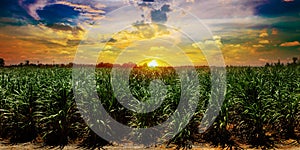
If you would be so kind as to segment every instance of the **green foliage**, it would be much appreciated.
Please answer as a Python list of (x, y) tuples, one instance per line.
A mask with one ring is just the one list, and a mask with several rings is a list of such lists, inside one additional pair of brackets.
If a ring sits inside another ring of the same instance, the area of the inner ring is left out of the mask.
[[(220, 112), (213, 125), (203, 134), (199, 133), (199, 126), (208, 105), (210, 97), (217, 93), (217, 91), (211, 92), (211, 78), (209, 69), (205, 68), (197, 69), (198, 77), (200, 85), (199, 90), (199, 101), (197, 109), (191, 120), (186, 119), (182, 122), (173, 122), (174, 125), (188, 124), (166, 144), (176, 144), (178, 149), (182, 148), (187, 149), (195, 142), (209, 142), (215, 146), (239, 149), (238, 143), (249, 144), (259, 148), (269, 148), (282, 139), (299, 139), (300, 123), (300, 66), (292, 65), (290, 66), (259, 67), (253, 68), (248, 67), (232, 68), (227, 68), (227, 89), (225, 99)], [(38, 68), (26, 67), (24, 68), (0, 68), (0, 138), (9, 139), (13, 143), (32, 141), (40, 137), (46, 145), (57, 146), (63, 146), (74, 141), (82, 141), (81, 146), (92, 149), (102, 147), (110, 143), (95, 134), (82, 119), (75, 102), (71, 79), (71, 69), (65, 68)], [(96, 70), (96, 90), (102, 104), (112, 118), (123, 124), (136, 128), (148, 128), (159, 124), (165, 121), (172, 115), (180, 115), (175, 112), (182, 96), (182, 90), (191, 87), (193, 83), (183, 86), (178, 75), (174, 69), (168, 68), (149, 69), (145, 68), (136, 68), (131, 72), (128, 87), (133, 96), (140, 101), (156, 104), (151, 97), (151, 81), (159, 79), (165, 84), (165, 88), (153, 90), (165, 90), (164, 100), (158, 109), (149, 113), (137, 113), (127, 109), (119, 103), (114, 94), (111, 83), (111, 69), (103, 68)], [(138, 134), (127, 135), (129, 140)], [(79, 106), (83, 114), (87, 108)], [(104, 125), (106, 120), (97, 120)], [(183, 96), (186, 101), (188, 97)]]

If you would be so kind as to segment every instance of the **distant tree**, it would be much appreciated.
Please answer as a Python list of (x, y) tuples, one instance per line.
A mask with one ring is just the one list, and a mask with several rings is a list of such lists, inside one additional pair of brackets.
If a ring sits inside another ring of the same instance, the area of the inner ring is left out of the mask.
[[(96, 67), (101, 68), (110, 68), (114, 67), (114, 65), (110, 63), (106, 63), (100, 62), (100, 63), (96, 65)], [(116, 66), (115, 65), (115, 67), (116, 67)]]
[(4, 67), (5, 63), (4, 59), (2, 58), (0, 58), (0, 67)]
[(270, 67), (271, 65), (271, 64), (267, 62), (265, 65), (265, 67)]
[(275, 65), (276, 66), (284, 66), (283, 62), (282, 64), (279, 58), (278, 61)]
[(123, 67), (127, 67), (132, 68), (130, 67), (134, 67), (138, 66), (134, 63), (130, 62), (126, 63), (125, 63), (121, 66)]
[(73, 67), (74, 63), (71, 62), (67, 64), (66, 67), (70, 68)]
[(298, 58), (296, 57), (291, 58), (293, 59), (293, 64), (296, 64), (298, 60)]
[(30, 62), (29, 60), (25, 60), (25, 65), (28, 66)]
[(141, 66), (145, 68), (148, 67), (147, 63), (145, 63)]

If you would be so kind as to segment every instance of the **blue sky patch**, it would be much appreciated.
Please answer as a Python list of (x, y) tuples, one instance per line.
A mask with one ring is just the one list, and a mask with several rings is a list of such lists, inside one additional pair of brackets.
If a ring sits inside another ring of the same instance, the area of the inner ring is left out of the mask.
[(47, 6), (42, 10), (37, 10), (37, 12), (42, 21), (43, 21), (48, 24), (63, 23), (69, 23), (75, 25), (74, 22), (70, 21), (71, 20), (76, 19), (80, 14), (80, 12), (75, 10), (73, 9), (75, 8), (66, 5), (56, 4)]

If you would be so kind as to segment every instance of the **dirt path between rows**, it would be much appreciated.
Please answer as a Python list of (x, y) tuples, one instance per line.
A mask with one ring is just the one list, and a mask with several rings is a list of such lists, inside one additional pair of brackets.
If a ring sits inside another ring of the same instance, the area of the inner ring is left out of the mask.
[[(0, 143), (0, 150), (34, 150), (32, 149), (41, 150), (48, 150), (52, 148), (49, 147), (42, 147), (42, 145), (30, 143), (26, 143), (22, 144), (12, 145)], [(175, 147), (167, 148), (163, 147), (165, 146), (161, 146), (154, 148), (144, 148), (140, 146), (108, 146), (103, 148), (110, 150), (131, 150), (133, 149), (138, 150), (142, 149), (149, 150), (175, 150)], [(200, 145), (193, 146), (192, 150), (221, 150), (221, 148), (215, 148), (211, 147), (207, 144), (203, 144), (203, 145), (200, 146)], [(300, 150), (300, 145), (296, 146), (295, 145), (292, 145), (288, 146), (277, 146), (279, 147), (274, 149), (283, 150)], [(63, 150), (80, 150), (84, 148), (81, 148), (76, 145), (67, 145), (69, 146), (65, 146)], [(56, 147), (51, 149), (54, 150), (59, 150), (59, 147)], [(249, 149), (247, 148), (245, 147), (245, 149)], [(252, 149), (250, 150), (254, 150), (256, 149)]]

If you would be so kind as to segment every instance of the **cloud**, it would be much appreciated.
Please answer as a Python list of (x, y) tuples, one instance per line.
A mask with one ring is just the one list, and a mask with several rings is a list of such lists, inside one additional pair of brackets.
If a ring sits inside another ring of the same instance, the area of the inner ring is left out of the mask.
[(295, 41), (291, 42), (286, 42), (279, 45), (282, 47), (287, 47), (300, 46), (300, 42), (298, 41)]
[(162, 46), (152, 46), (154, 47), (150, 47), (149, 51), (157, 52), (158, 51), (165, 51), (169, 50)]
[(80, 14), (80, 12), (72, 7), (67, 5), (57, 4), (52, 4), (54, 5), (49, 5), (45, 6), (42, 10), (37, 10), (37, 12), (42, 22), (48, 24), (63, 23), (76, 26), (77, 24), (78, 17)]
[(241, 44), (227, 44), (228, 48), (229, 47), (237, 48), (241, 46)]
[(164, 5), (158, 10), (152, 10), (151, 13), (151, 18), (153, 22), (161, 23), (165, 23), (167, 20), (167, 12), (170, 12), (171, 11), (170, 6), (171, 5)]
[(47, 6), (49, 2), (47, 1), (49, 0), (38, 0), (33, 3), (26, 4), (26, 1), (22, 0), (19, 0), (19, 5), (23, 6), (30, 16), (31, 15), (35, 20), (39, 20), (41, 19), (39, 15), (37, 14), (37, 10), (41, 10), (42, 9), (46, 6)]
[(74, 57), (77, 47), (83, 36), (84, 31), (80, 30), (59, 30), (50, 28), (42, 24), (37, 25), (15, 26), (7, 26), (0, 28), (0, 47), (1, 51), (0, 55), (3, 55), (8, 64), (17, 64), (27, 59), (31, 61), (39, 61), (42, 63), (50, 63), (54, 60), (59, 63), (62, 62), (71, 62)]
[(61, 51), (58, 53), (62, 56), (70, 56), (71, 52), (67, 51), (63, 50), (65, 51)]
[(18, 19), (24, 18), (22, 19), (26, 20), (30, 20), (31, 16), (28, 15), (26, 11), (27, 10), (24, 10), (20, 5), (19, 7), (19, 3), (18, 0), (1, 0), (0, 11), (0, 16), (1, 18), (4, 17)]
[(260, 40), (259, 43), (262, 44), (269, 44), (271, 42), (268, 40)]
[[(157, 24), (132, 24), (131, 27), (120, 31), (112, 35), (110, 34), (104, 34), (100, 36), (100, 38), (97, 32), (94, 36), (99, 38), (93, 39), (95, 38), (91, 38), (86, 41), (82, 42), (82, 44), (87, 45), (93, 45), (96, 47), (107, 45), (105, 46), (110, 48), (105, 48), (106, 50), (115, 51), (119, 52), (129, 47), (134, 46), (137, 42), (141, 41), (150, 40), (148, 41), (154, 40), (160, 38), (161, 40), (170, 41), (176, 41), (175, 37), (171, 36), (169, 36), (171, 33), (167, 27), (163, 25)], [(143, 52), (144, 48), (140, 48), (138, 52)], [(156, 44), (151, 42), (148, 44)], [(108, 31), (111, 28), (107, 28)], [(106, 30), (106, 28), (103, 29)], [(163, 39), (166, 38), (168, 39)]]
[(167, 15), (164, 11), (158, 10), (152, 10), (151, 13), (151, 18), (153, 22), (161, 23), (165, 23), (167, 20)]
[(254, 48), (262, 48), (266, 46), (259, 44), (257, 45), (253, 45)]
[(162, 36), (171, 34), (170, 33), (170, 32), (166, 26), (158, 24), (133, 24), (134, 31), (131, 32), (125, 31), (122, 33), (126, 33), (127, 37), (129, 36), (130, 37), (126, 39), (128, 40), (132, 40), (130, 38), (134, 37), (136, 38), (143, 39), (147, 39), (156, 38)]
[(56, 4), (60, 4), (65, 5), (72, 7), (76, 10), (80, 11), (81, 12), (85, 12), (98, 14), (102, 14), (106, 13), (102, 10), (100, 10), (106, 7), (106, 6), (100, 3), (99, 2), (96, 6), (95, 4), (96, 7), (94, 8), (91, 6), (90, 5), (78, 4), (65, 1), (59, 1), (57, 2), (56, 3)]
[(53, 24), (45, 25), (48, 27), (56, 30), (73, 31), (77, 32), (78, 31), (83, 31), (83, 29), (79, 27), (73, 27), (64, 23), (57, 23)]
[(104, 8), (107, 6), (98, 2), (98, 3), (93, 4), (95, 3), (85, 4), (75, 3), (64, 1), (59, 1), (55, 3), (58, 4), (60, 4), (72, 7), (75, 9), (73, 10), (79, 11), (81, 14), (81, 18), (86, 19), (91, 21), (95, 21), (103, 18), (103, 17), (106, 12), (105, 13)]
[(201, 19), (208, 19), (212, 18), (216, 19), (227, 18), (243, 18), (251, 16), (255, 13), (255, 7), (261, 3), (263, 2), (255, 0), (245, 0), (241, 1), (233, 0), (216, 0), (212, 1), (204, 0), (197, 0), (199, 1), (191, 2), (184, 2), (180, 1), (176, 2), (179, 7), (190, 12), (191, 12), (197, 16)]
[(259, 61), (264, 62), (264, 63), (271, 62), (269, 59), (261, 58), (259, 58)]
[(282, 0), (285, 2), (294, 2), (294, 0)]
[[(93, 55), (97, 55), (95, 47), (102, 45), (101, 40), (109, 42), (104, 52), (103, 59), (109, 61), (118, 55), (116, 53), (129, 47), (134, 47), (137, 41), (149, 40), (150, 41), (157, 38), (171, 42), (183, 49), (186, 54), (195, 60), (204, 59), (199, 57), (200, 50), (192, 46), (192, 43), (201, 41), (204, 43), (198, 43), (206, 46), (217, 44), (223, 50), (227, 63), (232, 64), (241, 64), (262, 63), (258, 60), (261, 58), (272, 60), (277, 60), (280, 55), (291, 57), (299, 54), (299, 47), (286, 47), (293, 45), (299, 45), (299, 15), (290, 15), (299, 11), (298, 2), (290, 0), (276, 0), (277, 2), (263, 0), (245, 0), (241, 1), (233, 0), (217, 0), (213, 1), (201, 0), (196, 1), (192, 0), (181, 1), (161, 0), (158, 2), (168, 2), (168, 5), (161, 4), (153, 6), (147, 10), (143, 9), (130, 10), (122, 9), (118, 9), (117, 13), (108, 13), (125, 5), (124, 0), (22, 0), (4, 0), (1, 2), (0, 27), (0, 55), (9, 58), (23, 59), (28, 58), (42, 59), (49, 60), (54, 59), (63, 61), (66, 57), (68, 62), (76, 50), (76, 46), (80, 43), (82, 37), (85, 32), (85, 27), (94, 27), (98, 25), (96, 20), (102, 20), (98, 23), (103, 26), (101, 34), (106, 34), (98, 36), (96, 31), (94, 36), (100, 39), (94, 43), (81, 42), (88, 45), (90, 49), (95, 48)], [(139, 19), (148, 18), (155, 22), (164, 23), (169, 23), (173, 21), (174, 25), (179, 32), (175, 32), (171, 29), (163, 26), (155, 25), (150, 26), (144, 25), (134, 24), (130, 30), (124, 30), (124, 27), (132, 24)], [(189, 40), (184, 40), (182, 34), (178, 34), (186, 28), (185, 32), (194, 35), (190, 37), (201, 37), (193, 41)], [(194, 18), (183, 18), (188, 15), (188, 11), (199, 18), (200, 22), (196, 22)], [(139, 54), (144, 52), (144, 45), (140, 45), (139, 49), (129, 51), (133, 51)], [(203, 32), (195, 32), (195, 28), (202, 28), (201, 23), (204, 23)], [(211, 33), (208, 38), (200, 38), (206, 36), (205, 31)], [(137, 0), (125, 0), (128, 2), (137, 2)], [(285, 4), (289, 10), (282, 8)], [(115, 37), (111, 37), (113, 33), (117, 33)], [(281, 41), (295, 41), (284, 43)], [(108, 23), (102, 21), (103, 17)], [(278, 13), (270, 9), (274, 8)], [(144, 18), (140, 17), (144, 12)], [(177, 9), (176, 5), (183, 10)], [(101, 44), (95, 46), (96, 42)], [(289, 49), (283, 52), (282, 49)], [(184, 45), (189, 42), (188, 46)], [(118, 20), (115, 22), (110, 20)]]
[(297, 14), (299, 13), (300, 1), (288, 0), (270, 0), (266, 1), (262, 1), (255, 9), (256, 13), (255, 14), (257, 15), (271, 17), (275, 17), (280, 16), (283, 14), (293, 14), (293, 13)]
[(272, 30), (272, 35), (277, 35), (278, 33), (278, 29), (274, 28)]
[(264, 32), (265, 33), (261, 33), (259, 36), (259, 37), (264, 38), (264, 37), (268, 37), (270, 35), (268, 33)]
[[(46, 21), (51, 24), (54, 23), (69, 23), (75, 25), (78, 23), (87, 21), (88, 22), (92, 22), (96, 20), (104, 18), (103, 17), (103, 16), (106, 12), (103, 10), (106, 6), (100, 3), (99, 1), (95, 0), (88, 1), (76, 0), (36, 0), (32, 1), (22, 0), (18, 0), (20, 6), (24, 8), (31, 17), (38, 21)], [(75, 13), (79, 13), (78, 15)]]

